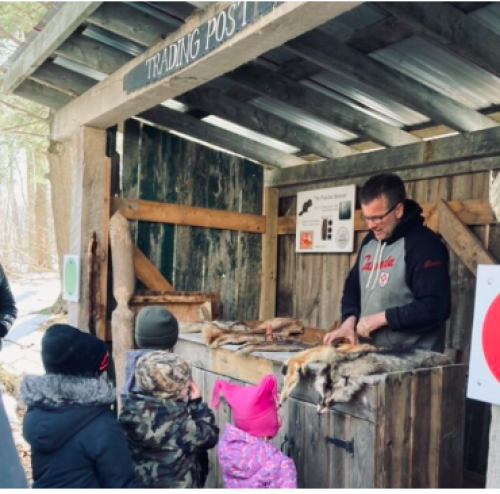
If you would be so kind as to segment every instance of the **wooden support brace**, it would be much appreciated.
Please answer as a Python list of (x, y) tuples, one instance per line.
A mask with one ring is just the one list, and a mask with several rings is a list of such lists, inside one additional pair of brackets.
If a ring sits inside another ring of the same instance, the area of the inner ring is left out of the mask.
[(477, 264), (497, 264), (495, 260), (473, 233), (469, 230), (444, 200), (440, 200), (438, 206), (438, 220), (439, 232), (448, 244), (473, 274), (477, 275)]
[(262, 239), (262, 262), (261, 285), (261, 293), (259, 317), (262, 321), (275, 316), (276, 304), (277, 259), (277, 230), (278, 218), (279, 190), (275, 188), (265, 188), (264, 193), (264, 212), (266, 220), (266, 229)]
[(134, 267), (135, 275), (148, 289), (158, 291), (173, 291), (174, 289), (172, 286), (163, 276), (138, 247), (134, 245)]
[(243, 231), (251, 233), (263, 233), (265, 230), (265, 219), (263, 216), (198, 207), (187, 206), (157, 202), (140, 200), (132, 200), (113, 198), (113, 212), (119, 210), (129, 220), (134, 220), (165, 223), (227, 230)]
[[(466, 225), (485, 225), (492, 224), (496, 222), (491, 206), (488, 201), (482, 200), (469, 200), (467, 201), (453, 201), (447, 203), (452, 212), (456, 215), (461, 222)], [(434, 231), (438, 231), (438, 203), (421, 204), (423, 211), (423, 215), (426, 220), (426, 225)], [(278, 235), (296, 234), (296, 220), (295, 216), (284, 216), (278, 218)], [(354, 227), (355, 231), (362, 231), (367, 230), (366, 224), (361, 218), (361, 210), (356, 210), (354, 218)]]

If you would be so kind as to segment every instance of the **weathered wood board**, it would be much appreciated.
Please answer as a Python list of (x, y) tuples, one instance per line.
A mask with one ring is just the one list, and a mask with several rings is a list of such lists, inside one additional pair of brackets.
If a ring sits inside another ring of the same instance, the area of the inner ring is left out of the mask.
[[(261, 167), (251, 162), (181, 138), (177, 136), (135, 121), (127, 121), (125, 125), (122, 179), (123, 188), (122, 197), (126, 199), (139, 199), (258, 215), (262, 214), (263, 173)], [(220, 293), (223, 314), (225, 319), (242, 319), (257, 320), (259, 315), (261, 248), (261, 234), (209, 229), (198, 227), (145, 222), (131, 222), (136, 243), (139, 248), (176, 290), (212, 292)]]

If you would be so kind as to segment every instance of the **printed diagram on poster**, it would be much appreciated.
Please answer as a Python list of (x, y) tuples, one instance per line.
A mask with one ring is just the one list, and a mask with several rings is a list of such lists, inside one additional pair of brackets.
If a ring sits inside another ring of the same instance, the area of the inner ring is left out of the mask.
[(480, 265), (478, 267), (471, 351), (467, 392), (467, 397), (500, 406), (500, 266)]
[(355, 185), (327, 188), (313, 191), (299, 192), (297, 198), (296, 245), (296, 252), (303, 253), (319, 253), (352, 252), (354, 243), (354, 229)]

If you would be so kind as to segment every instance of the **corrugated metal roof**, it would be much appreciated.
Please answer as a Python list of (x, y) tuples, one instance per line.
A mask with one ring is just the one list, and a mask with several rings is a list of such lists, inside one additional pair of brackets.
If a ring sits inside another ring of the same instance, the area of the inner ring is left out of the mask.
[(211, 115), (201, 119), (205, 122), (252, 140), (266, 145), (283, 152), (291, 154), (295, 154), (299, 152), (299, 148), (289, 145), (283, 142), (254, 131), (213, 115)]
[(422, 36), (414, 36), (369, 55), (401, 72), (473, 109), (486, 108), (500, 103), (500, 79), (469, 61), (453, 53)]

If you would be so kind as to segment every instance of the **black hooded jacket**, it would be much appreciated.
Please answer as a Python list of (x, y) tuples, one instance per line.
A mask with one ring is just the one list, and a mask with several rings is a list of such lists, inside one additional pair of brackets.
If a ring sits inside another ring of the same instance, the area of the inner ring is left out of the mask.
[(342, 300), (342, 321), (353, 315), (358, 318), (384, 311), (388, 325), (371, 333), (371, 344), (393, 347), (403, 344), (410, 344), (437, 351), (444, 351), (444, 324), (451, 314), (451, 296), (448, 251), (438, 236), (424, 225), (421, 208), (414, 200), (406, 200), (403, 217), (388, 240), (379, 242), (371, 231), (365, 238), (359, 251), (357, 259), (346, 280)]
[(107, 380), (96, 378), (80, 378), (49, 374), (44, 376), (27, 376), (22, 382), (20, 392), (22, 400), (28, 407), (23, 426), (23, 435), (32, 448), (33, 488), (135, 488), (135, 479), (131, 455), (123, 432), (114, 414), (110, 408), (110, 403), (114, 402), (114, 390)]

